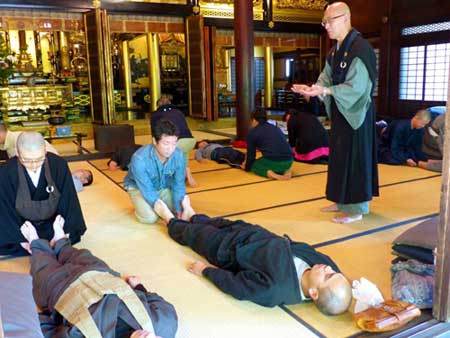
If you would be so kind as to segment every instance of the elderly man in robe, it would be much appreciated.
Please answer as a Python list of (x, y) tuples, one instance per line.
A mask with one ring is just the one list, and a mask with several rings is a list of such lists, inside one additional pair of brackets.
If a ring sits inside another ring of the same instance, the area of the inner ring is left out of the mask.
[(331, 220), (337, 223), (350, 223), (362, 220), (364, 214), (369, 214), (369, 201), (379, 194), (375, 124), (375, 112), (372, 96), (377, 74), (375, 53), (369, 42), (362, 38), (361, 34), (351, 26), (350, 13), (349, 7), (344, 2), (336, 2), (329, 5), (326, 9), (323, 17), (322, 24), (331, 39), (337, 40), (337, 44), (333, 47), (328, 55), (325, 67), (315, 84), (311, 86), (300, 84), (293, 85), (292, 90), (306, 96), (321, 98), (325, 104), (327, 113), (331, 120), (331, 127), (329, 143), (330, 147), (326, 197), (335, 204), (321, 209), (327, 212), (342, 212)]
[(69, 233), (71, 242), (77, 243), (86, 230), (86, 226), (69, 168), (65, 160), (57, 155), (46, 151), (45, 141), (41, 134), (34, 132), (22, 132), (17, 139), (17, 155), (0, 167), (0, 255), (18, 254), (23, 250), (19, 244), (24, 240), (19, 228), (27, 221), (34, 225), (40, 237), (48, 240), (53, 237), (53, 223), (65, 220), (65, 232)]

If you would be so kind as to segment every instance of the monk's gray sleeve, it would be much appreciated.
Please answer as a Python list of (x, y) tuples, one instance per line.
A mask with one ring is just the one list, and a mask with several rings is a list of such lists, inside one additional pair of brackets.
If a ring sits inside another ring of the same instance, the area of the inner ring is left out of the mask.
[(350, 65), (344, 82), (338, 85), (329, 87), (336, 104), (339, 111), (345, 118), (352, 128), (356, 130), (361, 126), (365, 119), (365, 117), (371, 103), (371, 95), (372, 83), (370, 79), (368, 71), (365, 65), (359, 58), (355, 58)]

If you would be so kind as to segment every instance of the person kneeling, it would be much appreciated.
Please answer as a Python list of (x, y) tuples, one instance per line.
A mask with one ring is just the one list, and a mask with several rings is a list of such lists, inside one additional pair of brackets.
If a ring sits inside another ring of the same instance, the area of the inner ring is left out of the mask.
[(19, 254), (23, 251), (19, 244), (22, 239), (19, 228), (24, 222), (29, 221), (35, 226), (40, 238), (51, 239), (53, 235), (53, 225), (58, 216), (65, 218), (65, 229), (70, 235), (70, 239), (73, 244), (78, 243), (81, 237), (86, 231), (86, 227), (81, 208), (67, 162), (59, 156), (47, 151), (46, 144), (42, 135), (36, 132), (27, 131), (20, 134), (17, 139), (17, 156), (12, 157), (6, 164), (0, 167), (0, 255)]
[[(291, 178), (291, 173), (290, 169), (293, 162), (293, 155), (292, 150), (281, 130), (277, 127), (267, 122), (267, 114), (265, 110), (260, 109), (254, 111), (251, 115), (251, 129), (248, 134), (247, 139), (247, 156), (245, 162), (241, 165), (247, 171), (251, 171), (260, 176), (267, 177), (278, 180), (287, 180)], [(256, 153), (256, 149), (260, 150), (262, 154), (261, 158), (255, 159)]]
[(335, 263), (327, 256), (317, 251), (306, 243), (293, 242), (287, 237), (281, 237), (257, 225), (250, 224), (240, 220), (234, 221), (221, 218), (211, 218), (205, 215), (196, 215), (186, 196), (182, 204), (186, 213), (184, 219), (176, 219), (163, 204), (154, 206), (159, 214), (167, 223), (169, 235), (179, 244), (189, 246), (197, 253), (205, 257), (211, 265), (200, 262), (195, 262), (189, 266), (189, 271), (197, 275), (206, 277), (222, 291), (240, 300), (248, 300), (263, 306), (271, 307), (284, 304), (294, 304), (310, 300), (314, 301), (320, 311), (327, 315), (336, 315), (345, 312), (351, 304), (352, 296), (350, 283), (339, 270)]
[(158, 216), (154, 209), (155, 202), (159, 200), (166, 204), (168, 207), (179, 215), (183, 212), (181, 202), (186, 193), (185, 180), (185, 169), (186, 171), (185, 159), (181, 150), (177, 147), (178, 131), (175, 125), (168, 120), (163, 119), (158, 121), (152, 130), (153, 144), (144, 146), (137, 150), (133, 156), (130, 164), (128, 173), (124, 180), (124, 184), (131, 201), (135, 208), (135, 214), (138, 220), (142, 223), (151, 224), (157, 222)]
[(156, 294), (148, 292), (141, 284), (138, 277), (132, 276), (125, 281), (104, 262), (85, 249), (77, 249), (72, 247), (63, 229), (64, 221), (61, 217), (54, 225), (54, 237), (50, 242), (39, 238), (35, 228), (30, 222), (26, 222), (20, 229), (27, 242), (21, 243), (31, 254), (31, 272), (33, 287), (33, 294), (36, 304), (44, 311), (40, 316), (41, 328), (46, 338), (62, 337), (67, 338), (73, 337), (106, 338), (121, 337), (142, 338), (174, 338), (177, 328), (177, 316), (174, 307)]

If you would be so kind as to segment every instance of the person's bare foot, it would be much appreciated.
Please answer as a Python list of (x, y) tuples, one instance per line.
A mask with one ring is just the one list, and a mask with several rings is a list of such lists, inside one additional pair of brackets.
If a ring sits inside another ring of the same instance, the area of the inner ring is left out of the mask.
[(338, 212), (339, 210), (337, 204), (333, 204), (331, 205), (330, 205), (326, 207), (321, 208), (320, 211), (323, 212)]
[(31, 253), (31, 249), (30, 245), (32, 241), (39, 239), (37, 232), (34, 226), (28, 221), (27, 221), (21, 226), (20, 230), (22, 234), (28, 242), (24, 242), (20, 243), (22, 247), (30, 253)]
[(355, 222), (360, 221), (363, 219), (363, 215), (361, 214), (350, 214), (344, 213), (339, 216), (332, 218), (332, 222), (340, 224), (349, 224)]
[(68, 238), (68, 233), (67, 235), (64, 231), (64, 226), (65, 222), (64, 218), (60, 215), (57, 215), (53, 223), (54, 236), (53, 237), (50, 241), (50, 246), (54, 246), (58, 240), (65, 238)]
[(117, 162), (111, 160), (108, 165), (108, 169), (111, 171), (115, 171), (119, 169), (120, 168), (118, 164), (117, 163)]
[(285, 181), (290, 179), (292, 176), (291, 172), (289, 171), (288, 171), (282, 175), (276, 173), (271, 170), (268, 170), (267, 172), (267, 176), (270, 178), (277, 180)]
[(190, 169), (190, 168), (187, 167), (186, 170), (186, 179), (190, 187), (197, 187), (197, 184), (194, 178)]
[(169, 223), (170, 220), (175, 217), (171, 211), (165, 203), (161, 200), (157, 200), (154, 204), (154, 210), (158, 215), (166, 224)]
[(195, 215), (196, 213), (192, 207), (190, 201), (189, 197), (186, 195), (185, 195), (182, 201), (183, 213), (182, 211), (181, 219), (186, 221), (190, 221), (191, 217)]

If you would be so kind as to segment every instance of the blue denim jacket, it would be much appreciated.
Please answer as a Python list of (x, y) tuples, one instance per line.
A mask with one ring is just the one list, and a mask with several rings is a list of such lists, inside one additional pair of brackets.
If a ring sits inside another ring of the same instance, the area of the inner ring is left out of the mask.
[(124, 180), (124, 184), (125, 188), (137, 188), (141, 193), (146, 201), (153, 207), (154, 203), (159, 199), (158, 191), (169, 188), (172, 194), (173, 204), (176, 212), (182, 212), (181, 202), (186, 193), (185, 182), (185, 173), (186, 163), (182, 152), (178, 147), (164, 164), (162, 164), (153, 145), (151, 144), (142, 147), (136, 151), (131, 160), (129, 167), (128, 173)]

